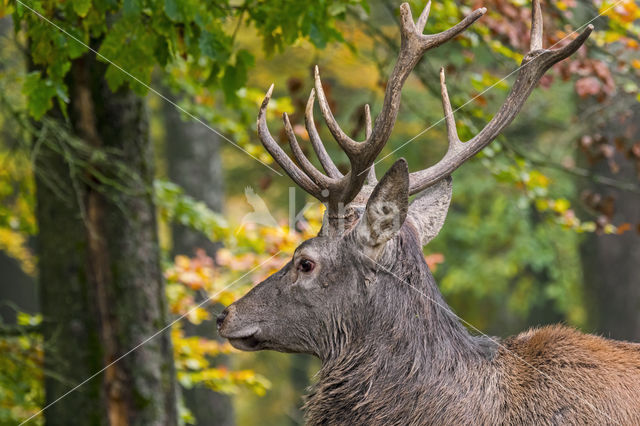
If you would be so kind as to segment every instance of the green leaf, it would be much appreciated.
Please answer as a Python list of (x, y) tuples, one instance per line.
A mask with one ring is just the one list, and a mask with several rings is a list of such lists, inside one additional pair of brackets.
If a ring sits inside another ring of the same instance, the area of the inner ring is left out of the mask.
[(81, 17), (85, 17), (90, 9), (91, 7), (91, 0), (72, 0), (72, 6), (77, 15)]
[(57, 81), (62, 81), (70, 69), (71, 67), (71, 62), (63, 58), (60, 58), (53, 63), (47, 68), (47, 72), (50, 78)]
[(124, 82), (128, 82), (130, 86), (137, 94), (144, 95), (147, 91), (146, 85), (150, 84), (151, 73), (156, 62), (155, 51), (158, 40), (158, 35), (151, 31), (148, 27), (141, 25), (134, 19), (129, 20), (120, 19), (107, 34), (100, 48), (100, 54), (104, 56), (101, 60), (107, 59), (117, 66), (110, 64), (105, 75), (108, 84), (111, 90), (116, 91)]
[(36, 71), (28, 74), (23, 85), (23, 92), (27, 98), (27, 104), (29, 113), (34, 119), (39, 120), (53, 105), (52, 99), (56, 94), (56, 89), (53, 83), (49, 80), (42, 80), (40, 72)]
[(165, 67), (169, 62), (171, 56), (167, 39), (163, 37), (159, 37), (157, 41), (156, 46), (154, 51), (154, 55), (159, 65)]
[(123, 0), (123, 12), (124, 16), (130, 16), (139, 15), (142, 9), (142, 0)]
[(320, 30), (315, 24), (311, 24), (309, 35), (311, 41), (315, 46), (319, 48), (322, 48), (326, 47), (326, 39), (324, 35)]
[(220, 65), (217, 63), (213, 63), (210, 68), (208, 77), (207, 78), (204, 82), (204, 86), (209, 87), (216, 85), (218, 82), (221, 69)]
[(328, 8), (328, 13), (332, 16), (337, 16), (342, 14), (346, 11), (346, 7), (347, 7), (345, 3), (332, 3)]
[(231, 47), (229, 38), (224, 33), (218, 32), (202, 31), (199, 38), (198, 43), (199, 49), (202, 54), (209, 57), (215, 61), (223, 63), (228, 61), (230, 54)]
[(236, 62), (237, 66), (243, 67), (244, 71), (248, 71), (249, 68), (253, 66), (255, 61), (253, 56), (248, 50), (242, 49), (237, 52), (236, 57)]
[(79, 29), (74, 27), (71, 27), (65, 30), (75, 38), (67, 37), (65, 49), (68, 55), (69, 59), (75, 59), (79, 57), (83, 54), (88, 50), (86, 46), (89, 42), (89, 34)]
[(248, 71), (255, 61), (253, 57), (247, 50), (240, 50), (236, 55), (235, 65), (230, 65), (226, 67), (222, 79), (222, 87), (227, 101), (234, 102), (236, 101), (236, 92), (245, 85), (248, 77)]
[(208, 208), (205, 204), (186, 195), (181, 187), (170, 181), (154, 180), (154, 199), (162, 214), (170, 220), (199, 231), (209, 238), (220, 241), (229, 237), (229, 227), (224, 217)]
[(177, 22), (187, 22), (193, 20), (198, 12), (198, 8), (197, 3), (191, 0), (165, 0), (164, 8), (166, 14), (172, 21)]
[(105, 75), (105, 79), (107, 82), (109, 89), (114, 92), (120, 88), (120, 87), (125, 81), (126, 76), (122, 71), (110, 64), (107, 69)]

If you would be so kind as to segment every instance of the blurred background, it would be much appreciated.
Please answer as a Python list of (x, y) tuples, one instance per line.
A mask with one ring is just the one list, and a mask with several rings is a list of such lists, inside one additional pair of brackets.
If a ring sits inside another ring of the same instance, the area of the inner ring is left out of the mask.
[[(301, 398), (319, 364), (309, 356), (235, 351), (215, 334), (215, 315), (287, 261), (295, 246), (318, 231), (323, 207), (296, 188), (260, 146), (254, 131), (256, 114), (269, 84), (276, 83), (268, 111), (272, 133), (284, 142), (280, 115), (287, 111), (305, 151), (311, 149), (304, 125), (304, 107), (313, 84), (313, 65), (319, 65), (330, 104), (342, 127), (359, 139), (364, 135), (364, 104), (370, 104), (374, 118), (381, 106), (385, 83), (399, 49), (398, 2), (382, 0), (327, 0), (309, 3), (291, 0), (122, 0), (2, 0), (0, 8), (0, 424), (106, 424), (301, 425)], [(549, 71), (514, 123), (490, 146), (454, 174), (454, 197), (443, 232), (424, 251), (447, 302), (457, 314), (489, 335), (506, 336), (536, 325), (561, 322), (612, 338), (640, 341), (640, 5), (631, 0), (543, 1), (546, 47), (568, 43), (588, 22), (597, 29), (581, 50)], [(530, 2), (523, 0), (438, 0), (433, 3), (426, 33), (446, 30), (475, 8), (488, 7), (488, 13), (461, 36), (424, 56), (405, 86), (398, 122), (377, 167), (380, 176), (396, 158), (405, 157), (413, 171), (437, 162), (447, 149), (438, 73), (444, 67), (461, 138), (465, 140), (477, 133), (495, 113), (507, 94), (529, 42)], [(330, 153), (343, 172), (349, 165), (316, 112), (317, 125)], [(412, 1), (414, 17), (425, 7), (423, 1)]]

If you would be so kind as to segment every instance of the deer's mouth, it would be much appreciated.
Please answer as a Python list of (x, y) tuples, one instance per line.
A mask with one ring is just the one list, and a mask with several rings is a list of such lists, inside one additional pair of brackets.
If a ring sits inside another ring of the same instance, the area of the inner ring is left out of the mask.
[(257, 336), (259, 330), (256, 326), (244, 329), (233, 332), (224, 332), (224, 330), (220, 330), (220, 335), (228, 339), (232, 346), (237, 349), (247, 351), (258, 351), (261, 340)]
[(261, 340), (256, 336), (257, 332), (245, 337), (229, 338), (228, 339), (230, 343), (234, 348), (245, 351), (256, 351), (260, 349)]

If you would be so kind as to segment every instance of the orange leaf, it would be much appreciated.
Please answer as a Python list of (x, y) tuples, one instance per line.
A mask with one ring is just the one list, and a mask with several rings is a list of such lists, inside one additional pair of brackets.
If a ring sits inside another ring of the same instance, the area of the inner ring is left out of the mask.
[(629, 223), (623, 223), (617, 227), (617, 232), (618, 234), (622, 234), (630, 230), (631, 230), (631, 224)]
[(435, 271), (435, 268), (436, 270), (438, 264), (444, 263), (445, 259), (444, 255), (440, 253), (434, 253), (425, 256), (425, 260), (427, 263), (430, 270)]

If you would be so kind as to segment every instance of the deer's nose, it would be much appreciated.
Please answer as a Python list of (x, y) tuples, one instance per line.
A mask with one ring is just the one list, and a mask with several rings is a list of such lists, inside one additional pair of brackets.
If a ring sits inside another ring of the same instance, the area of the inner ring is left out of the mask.
[(216, 319), (217, 328), (219, 331), (223, 323), (229, 312), (229, 310), (230, 309), (226, 308), (218, 315)]

